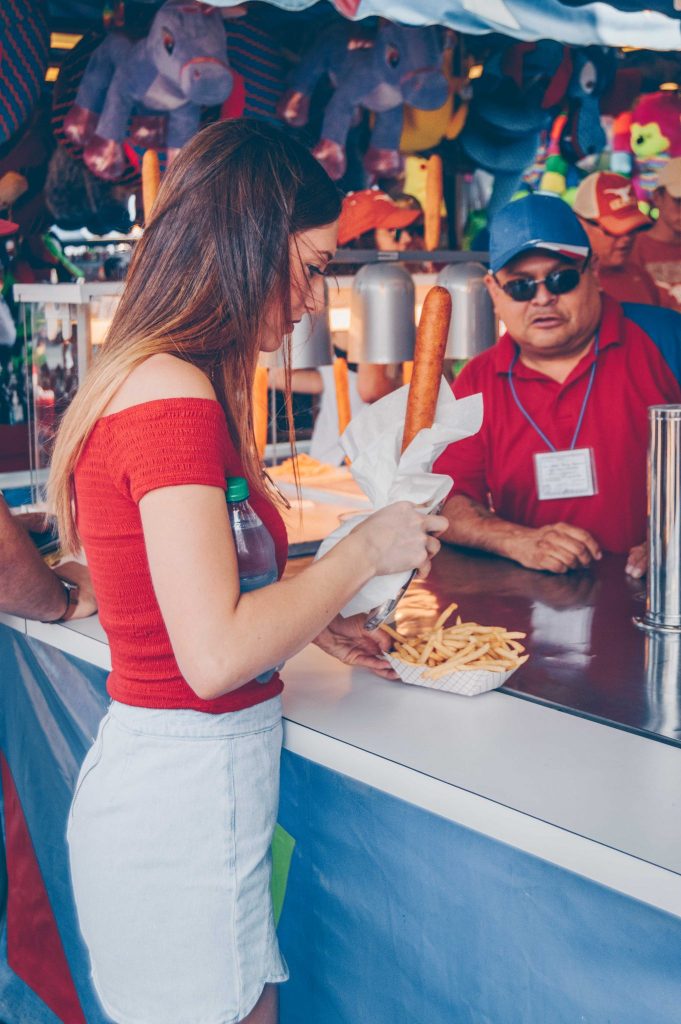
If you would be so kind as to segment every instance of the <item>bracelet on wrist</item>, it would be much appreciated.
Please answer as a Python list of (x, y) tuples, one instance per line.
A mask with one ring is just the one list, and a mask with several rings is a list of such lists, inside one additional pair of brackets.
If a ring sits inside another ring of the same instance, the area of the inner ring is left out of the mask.
[[(77, 604), (78, 585), (66, 580), (61, 577), (57, 576), (57, 578), (62, 587), (65, 596), (66, 602), (63, 612), (58, 618), (51, 620), (42, 620), (48, 624), (58, 624), (66, 620), (71, 606)], [(71, 599), (75, 593), (76, 600)]]

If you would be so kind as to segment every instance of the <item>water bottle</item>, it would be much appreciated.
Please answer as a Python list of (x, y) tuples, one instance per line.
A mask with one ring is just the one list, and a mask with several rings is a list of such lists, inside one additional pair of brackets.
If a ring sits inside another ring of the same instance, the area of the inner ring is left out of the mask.
[[(278, 575), (274, 542), (271, 535), (262, 521), (249, 504), (249, 490), (247, 480), (241, 477), (229, 478), (226, 493), (229, 517), (236, 549), (240, 582), (240, 592), (245, 593), (267, 586), (277, 581)], [(256, 678), (258, 683), (267, 683), (280, 666), (264, 672)]]

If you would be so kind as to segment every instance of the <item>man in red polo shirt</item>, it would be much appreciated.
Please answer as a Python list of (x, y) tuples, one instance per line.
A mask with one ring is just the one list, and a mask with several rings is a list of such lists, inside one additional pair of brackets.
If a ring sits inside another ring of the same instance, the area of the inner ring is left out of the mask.
[(450, 446), (436, 463), (435, 470), (452, 475), (453, 489), (443, 511), (451, 523), (443, 539), (452, 543), (498, 553), (532, 569), (565, 572), (600, 558), (602, 551), (628, 553), (627, 571), (636, 578), (645, 572), (647, 410), (650, 405), (681, 402), (681, 316), (670, 309), (619, 303), (600, 292), (591, 267), (589, 240), (569, 207), (558, 198), (535, 194), (511, 203), (493, 219), (490, 238), (490, 271), (486, 280), (497, 314), (507, 329), (496, 345), (469, 362), (452, 387), (457, 398), (482, 391), (485, 411), (480, 433)]
[(621, 302), (625, 301), (658, 305), (663, 304), (656, 284), (645, 268), (632, 258), (632, 252), (637, 236), (653, 225), (652, 219), (640, 211), (630, 180), (620, 175), (608, 172), (597, 172), (584, 177), (575, 194), (573, 208), (587, 234), (592, 254), (591, 265), (602, 291)]

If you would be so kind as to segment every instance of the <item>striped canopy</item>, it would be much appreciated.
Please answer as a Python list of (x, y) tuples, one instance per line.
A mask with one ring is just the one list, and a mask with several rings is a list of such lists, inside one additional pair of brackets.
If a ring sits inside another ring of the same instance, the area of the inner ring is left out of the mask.
[(47, 65), (49, 40), (47, 24), (40, 4), (25, 0), (0, 0), (0, 145), (7, 141), (23, 126), (40, 94)]

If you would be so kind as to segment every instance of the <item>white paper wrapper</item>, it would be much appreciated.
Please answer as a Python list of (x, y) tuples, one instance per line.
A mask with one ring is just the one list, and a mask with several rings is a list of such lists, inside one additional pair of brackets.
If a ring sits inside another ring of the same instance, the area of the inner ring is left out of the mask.
[[(453, 484), (449, 476), (431, 473), (432, 465), (449, 444), (477, 433), (482, 423), (483, 409), (482, 394), (456, 400), (443, 377), (441, 383), (434, 425), (429, 429), (420, 431), (405, 452), (400, 454), (409, 387), (405, 386), (364, 409), (353, 419), (340, 439), (341, 446), (351, 462), (351, 473), (376, 510), (398, 501), (407, 500), (424, 506), (427, 511), (432, 511), (445, 499)], [(408, 577), (408, 572), (373, 578), (342, 611), (343, 617), (370, 611), (395, 596)], [(359, 516), (343, 523), (321, 545), (317, 557), (321, 557), (351, 531), (363, 517)]]
[(466, 671), (453, 672), (435, 679), (429, 679), (424, 676), (429, 669), (425, 666), (410, 665), (388, 653), (385, 657), (404, 683), (450, 692), (467, 696), (474, 696), (500, 687), (506, 683), (517, 669), (512, 669), (506, 672), (492, 672), (481, 669)]

